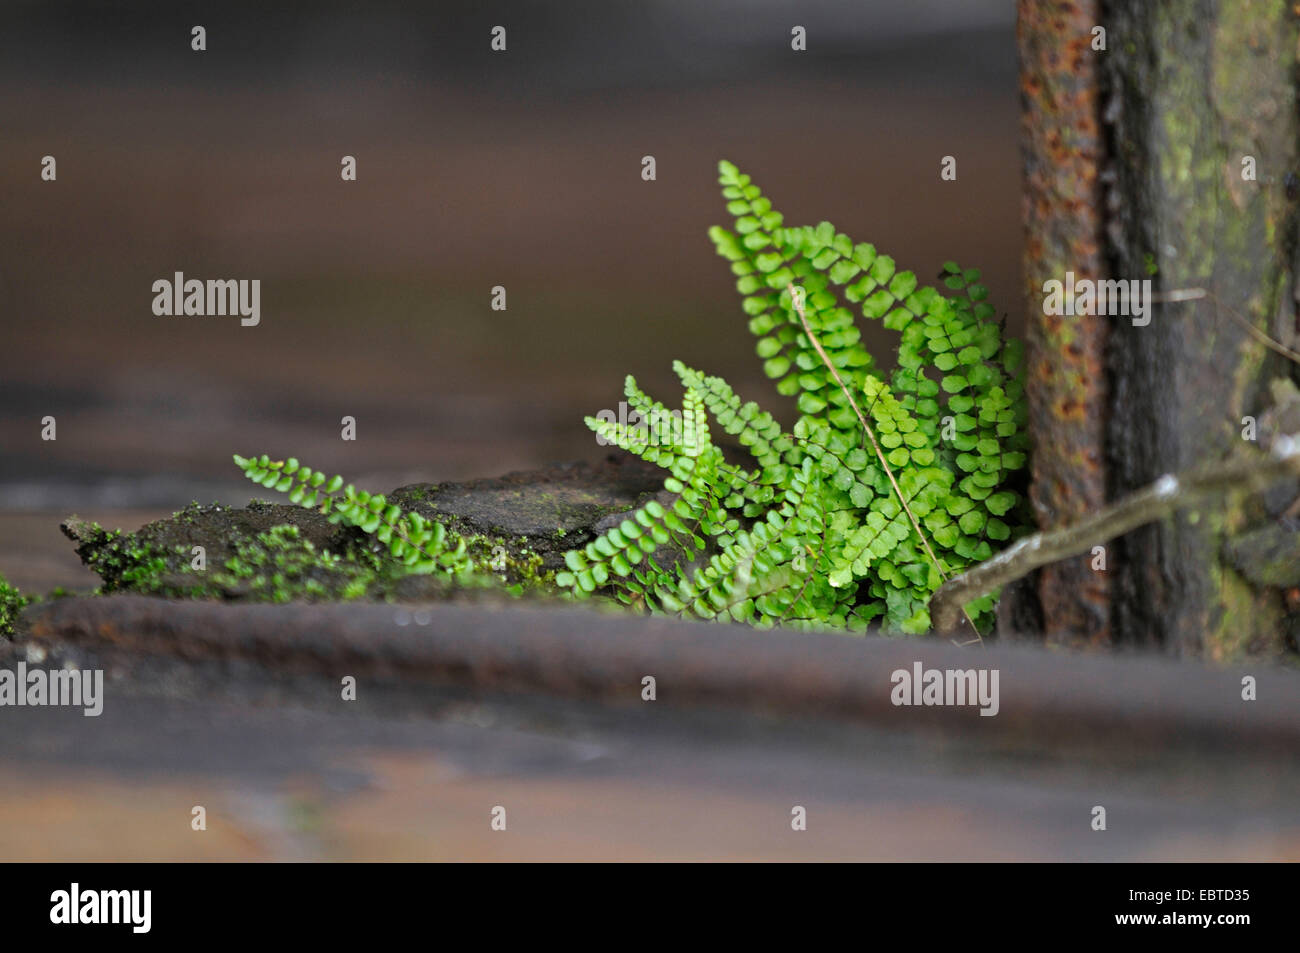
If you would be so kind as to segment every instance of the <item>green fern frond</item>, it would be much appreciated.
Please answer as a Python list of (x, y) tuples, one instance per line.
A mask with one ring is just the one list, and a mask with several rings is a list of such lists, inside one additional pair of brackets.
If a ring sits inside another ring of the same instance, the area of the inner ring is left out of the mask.
[[(621, 446), (670, 470), (664, 489), (678, 496), (670, 508), (656, 503), (633, 515), (634, 539), (620, 526), (572, 557), (560, 581), (582, 596), (604, 587), (622, 601), (657, 611), (765, 625), (826, 625), (856, 628), (878, 618), (890, 629), (915, 633), (929, 628), (928, 599), (947, 577), (986, 557), (1024, 528), (1024, 501), (1017, 487), (1026, 459), (1025, 411), (1018, 342), (1005, 342), (977, 271), (944, 265), (944, 284), (953, 297), (924, 286), (870, 244), (856, 243), (829, 224), (791, 228), (747, 175), (722, 161), (719, 179), (735, 228), (709, 230), (718, 253), (730, 262), (766, 376), (775, 380), (778, 393), (795, 398), (801, 416), (789, 434), (755, 403), (743, 401), (725, 381), (674, 362), (685, 390), (681, 434), (652, 442), (643, 435), (615, 434), (608, 422), (597, 432), (622, 438)], [(897, 369), (885, 376), (864, 347), (852, 308), (899, 334)], [(729, 463), (710, 439), (705, 412), (751, 454), (757, 470)], [(628, 404), (646, 417), (667, 412), (629, 379)], [(655, 560), (641, 542), (646, 536), (676, 552), (673, 560)], [(987, 626), (993, 602), (987, 598), (968, 607), (978, 625)]]
[(755, 402), (742, 403), (740, 399), (722, 378), (709, 376), (687, 367), (681, 361), (675, 361), (673, 367), (685, 387), (690, 388), (702, 395), (706, 408), (726, 433), (735, 437), (751, 454), (760, 466), (774, 466), (781, 462), (785, 454), (794, 449), (795, 440), (786, 434), (771, 415), (762, 411)]
[[(889, 631), (913, 633), (929, 629), (928, 602), (945, 578), (987, 558), (1026, 528), (1029, 516), (1021, 488), (1028, 446), (1020, 343), (1006, 340), (978, 273), (947, 262), (940, 277), (947, 294), (923, 285), (870, 244), (856, 243), (829, 223), (791, 228), (749, 177), (724, 160), (718, 176), (735, 231), (716, 226), (708, 231), (718, 253), (730, 263), (763, 369), (781, 395), (794, 398), (799, 417), (789, 432), (753, 401), (745, 401), (722, 379), (674, 362), (684, 393), (680, 410), (670, 410), (627, 377), (624, 390), (629, 415), (585, 418), (602, 443), (613, 444), (666, 470), (662, 494), (583, 547), (568, 552), (555, 583), (578, 599), (602, 592), (638, 609), (763, 626), (861, 628), (877, 620)], [(474, 573), (465, 540), (416, 514), (297, 463), (235, 457), (250, 479), (371, 535), (412, 572)], [(854, 312), (898, 334), (897, 366), (886, 374), (864, 347)], [(750, 455), (748, 463), (729, 462), (710, 432), (710, 417)], [(995, 598), (989, 595), (965, 607), (978, 628), (988, 628)]]
[(332, 522), (359, 528), (387, 547), (388, 555), (401, 563), (413, 574), (442, 573), (452, 576), (467, 576), (477, 571), (464, 539), (441, 524), (388, 502), (382, 494), (371, 494), (344, 482), (341, 476), (326, 477), (324, 473), (302, 466), (294, 457), (284, 461), (272, 460), (266, 455), (255, 458), (244, 458), (235, 454), (234, 461), (249, 479), (262, 486), (288, 494), (291, 502), (320, 512)]

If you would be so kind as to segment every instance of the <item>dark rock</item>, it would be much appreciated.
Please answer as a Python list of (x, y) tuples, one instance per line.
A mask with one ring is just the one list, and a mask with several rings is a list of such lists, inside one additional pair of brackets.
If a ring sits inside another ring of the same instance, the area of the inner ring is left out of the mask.
[[(290, 505), (253, 501), (245, 508), (191, 505), (168, 518), (150, 523), (133, 533), (110, 531), (72, 515), (60, 527), (76, 544), (80, 559), (103, 578), (103, 590), (195, 598), (254, 600), (393, 598), (412, 600), (446, 598), (462, 590), (438, 575), (405, 575), (361, 530), (334, 524), (316, 511)], [(389, 501), (443, 523), (466, 538), (472, 555), (486, 562), (500, 547), (506, 554), (506, 582), (534, 582), (540, 573), (561, 568), (565, 550), (585, 545), (635, 507), (662, 491), (664, 471), (631, 457), (611, 457), (599, 465), (571, 464), (462, 483), (416, 484), (388, 493)], [(207, 569), (200, 573), (191, 568), (194, 547), (204, 547)], [(326, 565), (319, 557), (325, 551), (345, 559)], [(267, 534), (281, 527), (293, 527), (290, 535)]]
[[(204, 546), (210, 562), (221, 562), (235, 555), (237, 545), (279, 526), (296, 526), (302, 537), (317, 548), (338, 552), (364, 535), (357, 530), (330, 523), (328, 518), (315, 511), (296, 506), (254, 500), (245, 508), (192, 505), (168, 518), (148, 523), (129, 536), (140, 546), (163, 551)], [(84, 561), (103, 546), (114, 534), (73, 515), (59, 525), (65, 535), (79, 544), (77, 551)]]
[(627, 455), (618, 455), (594, 466), (584, 463), (556, 465), (537, 471), (512, 473), (499, 478), (477, 480), (465, 483), (415, 484), (399, 488), (387, 496), (391, 502), (442, 522), (466, 536), (480, 535), (501, 538), (512, 554), (523, 548), (541, 555), (544, 569), (559, 569), (564, 551), (583, 546), (623, 519), (623, 515), (654, 497), (672, 499), (662, 490), (666, 471)]
[[(357, 574), (347, 569), (335, 573), (313, 564), (318, 553), (353, 554), (366, 550), (370, 544), (358, 529), (333, 524), (315, 510), (254, 500), (245, 508), (192, 504), (171, 517), (146, 524), (132, 534), (108, 529), (71, 515), (59, 528), (76, 543), (81, 561), (101, 576), (104, 592), (131, 591), (174, 596), (240, 598), (251, 595), (252, 583), (227, 571), (229, 562), (242, 556), (245, 563), (250, 553), (264, 555), (266, 577), (287, 573), (289, 580), (276, 586), (287, 592), (314, 579), (323, 595), (343, 586)], [(288, 549), (271, 552), (258, 538), (278, 527), (293, 527), (297, 536)], [(203, 547), (204, 571), (192, 569), (195, 547)]]

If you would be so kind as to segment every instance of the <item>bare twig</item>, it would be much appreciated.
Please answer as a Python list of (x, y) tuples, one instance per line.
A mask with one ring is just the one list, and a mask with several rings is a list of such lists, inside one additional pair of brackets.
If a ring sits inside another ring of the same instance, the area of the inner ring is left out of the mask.
[(1269, 349), (1300, 365), (1300, 353), (1288, 347), (1257, 327), (1248, 319), (1208, 289), (1197, 287), (1177, 289), (1155, 296), (1157, 300), (1174, 303), (1209, 298), (1257, 341)]
[[(1276, 479), (1300, 472), (1300, 434), (1276, 439), (1267, 458), (1237, 458), (1180, 475), (1166, 474), (1148, 486), (1070, 526), (1033, 534), (940, 587), (930, 601), (933, 630), (940, 633), (953, 631), (960, 625), (963, 605), (1048, 563), (1087, 552), (1092, 546), (1107, 541), (1191, 505), (1208, 496), (1232, 490), (1257, 491)], [(1163, 302), (1176, 303), (1209, 299), (1260, 344), (1298, 364), (1300, 353), (1275, 340), (1206, 287), (1173, 289), (1156, 297)]]
[(1177, 475), (1167, 474), (1146, 487), (1068, 527), (1041, 532), (1025, 537), (1010, 547), (943, 585), (931, 599), (930, 608), (934, 631), (947, 634), (959, 628), (963, 605), (1048, 563), (1084, 553), (1093, 547), (1212, 495), (1234, 490), (1259, 491), (1282, 477), (1300, 474), (1300, 434), (1276, 438), (1268, 455), (1239, 455), (1221, 463)]

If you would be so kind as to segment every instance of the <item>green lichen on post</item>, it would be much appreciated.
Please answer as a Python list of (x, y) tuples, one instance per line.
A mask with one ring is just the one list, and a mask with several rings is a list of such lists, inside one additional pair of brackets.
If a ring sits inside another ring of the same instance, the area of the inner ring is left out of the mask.
[[(1114, 321), (1111, 378), (1123, 384), (1110, 408), (1108, 435), (1112, 496), (1130, 492), (1160, 475), (1224, 457), (1239, 445), (1241, 418), (1265, 410), (1267, 381), (1288, 368), (1224, 310), (1230, 305), (1257, 331), (1267, 335), (1289, 289), (1290, 244), (1296, 228), (1294, 204), (1286, 196), (1285, 180), (1298, 158), (1295, 89), (1297, 22), (1285, 2), (1204, 4), (1191, 0), (1117, 6), (1108, 29), (1134, 43), (1105, 58), (1115, 96), (1116, 191), (1115, 256), (1122, 278), (1157, 271), (1156, 293), (1200, 287), (1207, 294), (1159, 304), (1148, 327)], [(1226, 555), (1235, 534), (1249, 531), (1258, 518), (1247, 501), (1230, 499), (1134, 533), (1117, 543), (1116, 562), (1132, 582), (1121, 590), (1115, 609), (1119, 629), (1133, 642), (1149, 641), (1173, 653), (1228, 658), (1245, 651), (1281, 654), (1287, 613), (1279, 590), (1257, 585), (1240, 574)], [(1246, 155), (1254, 162), (1255, 178), (1242, 174)]]
[(1229, 545), (1228, 556), (1234, 567), (1252, 583), (1279, 588), (1300, 587), (1300, 531), (1283, 523), (1271, 523), (1238, 537)]

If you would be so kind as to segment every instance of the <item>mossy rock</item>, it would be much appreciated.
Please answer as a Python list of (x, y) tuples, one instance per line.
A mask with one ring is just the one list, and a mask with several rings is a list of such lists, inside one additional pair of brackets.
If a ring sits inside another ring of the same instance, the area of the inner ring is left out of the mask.
[(101, 576), (103, 592), (132, 592), (177, 597), (286, 601), (291, 598), (355, 598), (365, 595), (385, 576), (364, 535), (355, 529), (332, 524), (318, 513), (293, 506), (254, 501), (245, 508), (192, 504), (169, 518), (150, 523), (133, 533), (112, 531), (74, 516), (61, 523), (62, 532), (78, 543), (77, 552), (84, 564)]
[(612, 457), (595, 466), (583, 463), (552, 466), (541, 470), (508, 474), (502, 477), (459, 483), (405, 485), (386, 496), (390, 502), (444, 524), (466, 537), (479, 536), (500, 541), (512, 556), (523, 550), (538, 554), (544, 571), (562, 569), (564, 551), (584, 546), (624, 518), (624, 514), (652, 498), (672, 499), (663, 489), (664, 471), (634, 458)]
[[(388, 495), (389, 501), (443, 523), (463, 536), (472, 555), (484, 563), (500, 556), (501, 574), (454, 584), (440, 575), (410, 575), (386, 556), (387, 551), (358, 529), (335, 524), (316, 511), (292, 505), (253, 501), (246, 508), (192, 504), (169, 518), (149, 523), (134, 533), (114, 532), (72, 515), (60, 527), (77, 545), (78, 556), (103, 579), (102, 592), (130, 592), (171, 597), (259, 601), (383, 599), (442, 599), (472, 590), (500, 589), (501, 578), (518, 590), (536, 586), (562, 565), (564, 551), (595, 538), (630, 509), (662, 490), (662, 473), (652, 466), (611, 460), (601, 465), (572, 464), (465, 483), (421, 484), (404, 487)], [(196, 568), (197, 547), (202, 547), (203, 568)]]
[(301, 538), (319, 548), (338, 552), (361, 540), (363, 536), (356, 530), (332, 524), (321, 514), (294, 506), (269, 503), (254, 500), (245, 508), (192, 504), (168, 518), (152, 522), (129, 534), (108, 530), (72, 515), (59, 526), (66, 536), (78, 543), (77, 552), (85, 564), (99, 573), (107, 589), (117, 589), (124, 584), (123, 574), (152, 555), (184, 553), (186, 566), (191, 562), (193, 546), (204, 546), (208, 564), (219, 564), (236, 555), (237, 546), (279, 526), (296, 526)]

